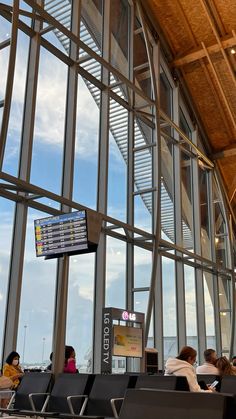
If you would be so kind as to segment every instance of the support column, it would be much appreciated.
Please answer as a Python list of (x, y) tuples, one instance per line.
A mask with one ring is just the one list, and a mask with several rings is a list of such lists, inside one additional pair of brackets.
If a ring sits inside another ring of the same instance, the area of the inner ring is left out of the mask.
[[(198, 341), (198, 356), (199, 364), (204, 362), (204, 358), (203, 353), (207, 346), (206, 341), (206, 330), (205, 315), (204, 292), (203, 273), (201, 269), (195, 268), (195, 278), (196, 300), (197, 327)], [(201, 255), (201, 230), (200, 207), (200, 200), (198, 164), (198, 159), (192, 159), (192, 169), (193, 177), (194, 181), (192, 182), (193, 194), (193, 207), (194, 209), (193, 220), (194, 244), (196, 253)], [(193, 141), (197, 146), (197, 131), (193, 131)]]
[[(178, 344), (178, 350), (186, 344), (186, 326), (185, 303), (184, 268), (183, 270), (182, 254), (176, 251), (176, 256), (180, 256), (180, 259), (176, 261), (176, 294), (177, 316)], [(179, 147), (176, 143), (174, 146), (174, 198), (175, 224), (175, 241), (178, 246), (183, 247), (182, 226), (182, 205), (181, 198), (182, 194), (181, 187), (181, 152)], [(176, 125), (179, 125), (179, 90), (177, 86), (173, 91), (173, 111), (174, 121)], [(179, 135), (176, 131), (174, 135), (177, 140), (179, 140)]]
[[(106, 270), (106, 236), (102, 232), (96, 254), (95, 267), (94, 315), (94, 342), (93, 365), (93, 369), (95, 373), (99, 373), (101, 369), (101, 349), (102, 327), (102, 311), (105, 304), (105, 292)], [(97, 210), (105, 215), (107, 212), (107, 197), (108, 175), (109, 140), (109, 96), (108, 91), (101, 91), (100, 116), (99, 149), (98, 169)], [(103, 20), (103, 58), (109, 62), (110, 58), (110, 0), (104, 1)], [(108, 86), (109, 83), (109, 71), (103, 67), (102, 70), (101, 81)]]
[[(5, 326), (3, 340), (4, 344), (3, 351), (3, 360), (11, 351), (16, 349), (19, 318), (21, 292), (22, 284), (22, 276), (24, 260), (25, 240), (28, 208), (25, 203), (16, 203), (11, 254), (11, 261), (9, 273), (9, 280), (7, 301), (6, 308)], [(34, 37), (30, 40), (27, 76), (26, 83), (26, 93), (23, 118), (21, 144), (21, 150), (19, 164), (19, 179), (29, 182), (31, 165), (32, 153), (33, 135), (35, 112), (36, 93), (38, 76), (38, 67), (40, 47), (40, 41), (38, 33), (41, 27), (40, 21), (35, 20), (34, 29), (36, 33)], [(6, 115), (6, 120), (4, 124), (3, 130), (5, 130), (5, 139), (7, 134), (8, 121)], [(13, 15), (13, 35), (16, 36), (16, 23)], [(9, 72), (12, 72), (12, 83), (13, 81), (14, 65), (9, 66)], [(10, 98), (7, 102), (8, 110), (7, 110), (9, 118), (10, 106), (11, 103)], [(13, 7), (17, 7), (19, 1), (15, 1)], [(24, 193), (19, 194), (24, 195)]]
[[(62, 196), (71, 200), (73, 195), (74, 160), (75, 152), (75, 143), (77, 104), (77, 97), (78, 77), (76, 59), (77, 61), (79, 49), (76, 43), (71, 40), (69, 57), (74, 61), (73, 65), (68, 67), (68, 80), (67, 87), (66, 110), (64, 144), (63, 165), (62, 180)], [(57, 374), (63, 371), (65, 356), (66, 324), (67, 314), (68, 281), (69, 273), (69, 255), (63, 257), (58, 259), (57, 269), (56, 298), (54, 318), (53, 343), (53, 363), (52, 368), (53, 372)], [(71, 30), (74, 35), (79, 36), (80, 30), (80, 23), (81, 1), (72, 2), (71, 19)], [(72, 209), (65, 205), (61, 205), (62, 212), (68, 212)]]

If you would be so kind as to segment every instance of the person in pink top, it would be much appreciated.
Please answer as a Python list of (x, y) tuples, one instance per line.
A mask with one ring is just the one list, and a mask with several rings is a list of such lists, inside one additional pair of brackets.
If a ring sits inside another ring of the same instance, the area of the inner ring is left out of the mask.
[(75, 356), (75, 351), (73, 347), (71, 346), (66, 346), (65, 349), (65, 358), (64, 373), (77, 373), (78, 371), (76, 367)]

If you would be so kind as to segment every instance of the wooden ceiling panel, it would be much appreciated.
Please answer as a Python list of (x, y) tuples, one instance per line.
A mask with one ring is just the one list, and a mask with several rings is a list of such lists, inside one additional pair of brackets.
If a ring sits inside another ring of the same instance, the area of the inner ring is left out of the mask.
[(235, 29), (236, 23), (235, 24), (236, 14), (236, 1), (234, 0), (223, 0), (225, 1), (219, 0), (215, 1), (215, 6), (217, 10), (223, 24), (225, 31), (226, 34), (231, 34), (233, 28), (234, 29)]
[[(214, 86), (209, 85), (212, 75), (209, 69), (205, 68), (199, 64), (192, 65), (187, 68), (185, 66), (184, 76), (192, 97), (194, 98), (195, 104), (201, 117), (203, 123), (211, 140), (211, 146), (214, 151), (218, 151), (218, 145), (220, 142), (220, 149), (229, 146), (229, 137), (228, 126), (225, 122), (225, 114), (219, 102), (217, 92), (214, 91)], [(207, 71), (209, 75), (209, 79), (206, 78), (205, 73)], [(214, 118), (217, 112), (218, 117)], [(208, 99), (210, 94), (211, 100)], [(193, 66), (195, 70), (192, 70)]]
[(192, 30), (195, 41), (195, 46), (201, 45), (203, 39), (206, 45), (210, 45), (215, 42), (215, 38), (213, 33), (209, 26), (207, 17), (205, 12), (201, 4), (200, 0), (191, 1), (189, 0), (177, 0), (172, 3), (181, 4), (182, 12)]
[[(221, 171), (229, 199), (232, 199), (232, 190), (235, 191), (236, 183), (236, 154), (232, 150), (236, 149), (236, 56), (231, 53), (232, 48), (236, 48), (236, 0), (141, 0), (152, 22), (157, 24), (157, 28), (161, 28), (163, 34), (172, 54), (172, 60), (169, 65), (177, 68), (181, 75), (180, 83), (184, 80), (200, 117), (213, 152), (220, 156), (214, 161)], [(236, 209), (236, 193), (233, 193), (232, 206)], [(223, 150), (231, 150), (231, 155)]]
[[(147, 6), (150, 6), (155, 18), (158, 16), (161, 27), (167, 39), (168, 39), (172, 49), (176, 55), (184, 53), (186, 53), (192, 49), (195, 45), (194, 41), (190, 38), (189, 31), (183, 25), (183, 19), (180, 13), (179, 8), (180, 7), (176, 8), (176, 2), (171, 0), (160, 0), (156, 1), (150, 0), (146, 0), (145, 2)], [(174, 27), (171, 23), (175, 22)]]

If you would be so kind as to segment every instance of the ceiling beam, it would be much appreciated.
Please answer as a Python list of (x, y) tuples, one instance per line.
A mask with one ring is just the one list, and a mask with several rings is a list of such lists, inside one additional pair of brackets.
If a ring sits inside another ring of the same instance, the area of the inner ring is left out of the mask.
[(220, 151), (216, 153), (212, 154), (211, 158), (213, 159), (211, 160), (217, 160), (222, 159), (228, 157), (235, 156), (236, 154), (236, 145), (229, 147), (226, 149)]
[[(187, 64), (197, 61), (202, 58), (206, 57), (205, 50), (202, 48), (199, 48), (195, 49), (191, 52), (179, 58), (176, 58), (171, 64), (175, 67), (180, 67)], [(225, 49), (235, 47), (236, 43), (235, 33), (233, 36), (229, 38), (229, 37), (225, 38), (221, 38), (221, 46), (217, 43), (213, 45), (208, 46), (208, 51), (210, 55), (219, 52), (222, 46), (224, 50)]]

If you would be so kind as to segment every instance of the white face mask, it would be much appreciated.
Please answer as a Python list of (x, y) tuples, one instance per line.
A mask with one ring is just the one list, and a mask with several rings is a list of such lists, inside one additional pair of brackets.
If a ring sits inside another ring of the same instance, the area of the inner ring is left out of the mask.
[(19, 360), (15, 359), (17, 360), (13, 360), (12, 364), (15, 366), (17, 366), (19, 364)]

